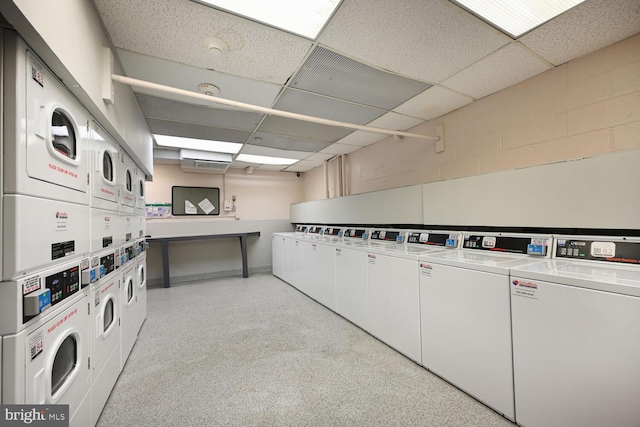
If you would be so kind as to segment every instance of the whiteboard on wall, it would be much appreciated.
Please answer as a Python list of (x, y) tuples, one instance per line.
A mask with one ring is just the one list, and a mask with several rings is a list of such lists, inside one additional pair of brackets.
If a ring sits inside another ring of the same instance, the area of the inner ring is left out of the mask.
[(422, 185), (410, 186), (330, 199), (305, 202), (291, 205), (291, 223), (340, 224), (420, 224), (423, 218)]
[(613, 229), (640, 229), (640, 151), (628, 151), (579, 160), (438, 182), (423, 185), (423, 224), (438, 225), (592, 228)]

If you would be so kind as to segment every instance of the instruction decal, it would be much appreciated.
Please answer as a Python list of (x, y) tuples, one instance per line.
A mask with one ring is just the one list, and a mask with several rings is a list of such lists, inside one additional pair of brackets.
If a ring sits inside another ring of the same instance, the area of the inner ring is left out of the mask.
[(512, 280), (512, 295), (525, 297), (534, 299), (538, 299), (538, 284), (534, 282), (516, 279)]
[(193, 214), (193, 215), (197, 214), (197, 209), (195, 205), (188, 200), (185, 200), (185, 214)]
[(29, 339), (30, 359), (32, 361), (39, 355), (43, 352), (43, 344), (44, 332), (40, 331), (33, 336)]

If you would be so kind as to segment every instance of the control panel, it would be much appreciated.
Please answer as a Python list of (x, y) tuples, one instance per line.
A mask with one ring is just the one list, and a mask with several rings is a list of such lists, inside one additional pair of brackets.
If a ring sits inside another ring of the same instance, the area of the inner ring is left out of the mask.
[(509, 253), (524, 254), (535, 256), (546, 256), (548, 252), (547, 250), (551, 243), (551, 236), (508, 236), (494, 235), (472, 234), (465, 234), (462, 245), (464, 249), (482, 250)]
[(556, 241), (555, 258), (564, 258), (613, 262), (632, 264), (640, 264), (640, 242), (634, 242), (622, 240), (617, 241), (613, 239), (608, 241), (579, 238), (563, 238), (559, 237)]
[(350, 228), (348, 228), (344, 230), (343, 236), (345, 237), (366, 239), (368, 236), (366, 229)]
[(371, 233), (371, 240), (386, 241), (394, 241), (398, 243), (404, 243), (405, 235), (402, 231), (392, 230), (373, 230)]
[(453, 233), (443, 233), (423, 232), (417, 231), (419, 232), (409, 232), (407, 238), (407, 243), (414, 244), (441, 246), (452, 248), (456, 248), (458, 244), (459, 234)]

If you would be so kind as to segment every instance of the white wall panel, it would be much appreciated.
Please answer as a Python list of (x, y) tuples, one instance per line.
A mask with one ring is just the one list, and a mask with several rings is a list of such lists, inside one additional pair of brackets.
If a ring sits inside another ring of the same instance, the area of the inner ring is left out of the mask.
[(323, 223), (332, 224), (336, 223), (367, 224), (422, 224), (422, 185), (411, 186), (330, 199), (293, 204), (291, 208), (291, 223)]
[(640, 150), (606, 155), (585, 159), (539, 166), (529, 168), (430, 183), (423, 186), (423, 223), (430, 225), (457, 225), (590, 228), (635, 229), (640, 228), (640, 195), (637, 188), (640, 178)]

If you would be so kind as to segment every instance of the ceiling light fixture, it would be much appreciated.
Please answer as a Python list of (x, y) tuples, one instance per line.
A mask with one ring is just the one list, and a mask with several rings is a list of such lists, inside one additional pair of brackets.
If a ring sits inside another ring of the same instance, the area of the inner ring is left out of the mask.
[(153, 134), (157, 145), (163, 147), (187, 149), (223, 153), (235, 154), (239, 152), (243, 144), (220, 141), (196, 139), (190, 138)]
[(257, 164), (280, 165), (290, 165), (300, 161), (296, 159), (282, 158), (266, 156), (255, 155), (245, 154), (239, 154), (235, 160), (244, 162)]
[(548, 0), (544, 1), (536, 0), (453, 0), (453, 1), (499, 29), (514, 38), (518, 38), (525, 33), (583, 2), (585, 0)]
[(263, 0), (259, 1), (251, 0), (195, 0), (200, 3), (218, 8), (301, 36), (312, 39), (316, 38), (339, 4), (341, 0)]

